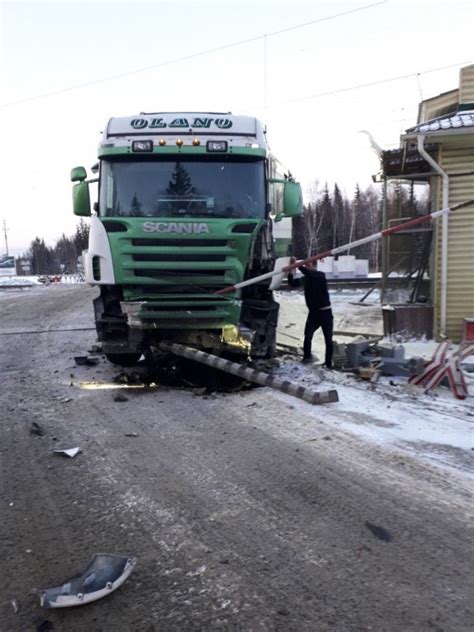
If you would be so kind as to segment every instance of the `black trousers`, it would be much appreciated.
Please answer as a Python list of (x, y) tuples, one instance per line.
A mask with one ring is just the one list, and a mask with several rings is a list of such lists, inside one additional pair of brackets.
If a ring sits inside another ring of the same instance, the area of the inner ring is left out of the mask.
[(321, 326), (324, 336), (326, 349), (325, 356), (325, 366), (332, 367), (333, 345), (332, 341), (333, 331), (333, 314), (331, 309), (325, 310), (309, 310), (308, 316), (306, 321), (304, 335), (304, 346), (303, 348), (305, 357), (310, 357), (311, 355), (312, 338), (317, 329)]

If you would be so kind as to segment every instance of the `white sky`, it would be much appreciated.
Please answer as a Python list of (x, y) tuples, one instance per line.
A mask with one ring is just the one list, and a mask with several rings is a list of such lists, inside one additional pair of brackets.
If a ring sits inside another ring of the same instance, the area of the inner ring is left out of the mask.
[[(315, 1), (242, 0), (121, 2), (104, 0), (93, 2), (1, 2), (2, 119), (2, 187), (0, 220), (7, 220), (10, 253), (21, 254), (35, 236), (42, 236), (50, 246), (62, 233), (73, 234), (78, 218), (72, 215), (70, 168), (81, 164), (89, 168), (95, 162), (100, 133), (110, 116), (124, 116), (144, 111), (222, 111), (259, 116), (267, 125), (269, 142), (275, 153), (307, 190), (313, 181), (339, 183), (350, 196), (356, 183), (367, 187), (379, 164), (361, 130), (369, 130), (384, 149), (398, 145), (400, 132), (415, 123), (420, 96), (426, 98), (458, 87), (459, 68), (474, 61), (473, 38), (474, 12), (472, 0), (388, 0), (366, 9), (264, 38), (259, 36), (377, 3), (377, 0)], [(145, 71), (40, 98), (33, 97), (100, 80), (251, 38), (255, 41)], [(410, 77), (338, 93), (334, 91), (406, 75)], [(0, 237), (0, 253), (4, 251), (3, 233)]]

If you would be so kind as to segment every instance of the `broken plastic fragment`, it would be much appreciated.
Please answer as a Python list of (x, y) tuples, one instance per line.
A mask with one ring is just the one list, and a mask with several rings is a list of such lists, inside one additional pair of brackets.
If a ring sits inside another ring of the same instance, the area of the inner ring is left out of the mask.
[(55, 449), (54, 448), (53, 453), (62, 454), (72, 458), (76, 456), (80, 451), (80, 447), (74, 447), (76, 448), (66, 449)]
[(115, 590), (128, 578), (136, 563), (136, 558), (107, 554), (96, 554), (91, 559), (84, 571), (64, 581), (61, 585), (39, 590), (41, 606), (47, 608), (56, 608), (82, 605), (100, 599), (106, 596)]
[(84, 356), (75, 356), (74, 358), (76, 365), (90, 365), (88, 366), (96, 365), (99, 363), (100, 359), (96, 357)]

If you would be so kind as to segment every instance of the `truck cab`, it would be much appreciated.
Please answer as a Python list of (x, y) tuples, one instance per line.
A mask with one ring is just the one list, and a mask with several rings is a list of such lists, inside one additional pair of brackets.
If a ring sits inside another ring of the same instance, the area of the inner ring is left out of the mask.
[(89, 184), (85, 168), (79, 167), (72, 170), (74, 213), (81, 216), (90, 216), (89, 247), (84, 256), (85, 280), (99, 287), (101, 293), (94, 301), (96, 328), (105, 353), (112, 362), (127, 364), (134, 363), (148, 347), (161, 340), (183, 343), (217, 353), (227, 351), (259, 357), (270, 357), (274, 353), (278, 309), (268, 280), (224, 295), (216, 294), (219, 289), (273, 270), (277, 259), (273, 234), (273, 222), (302, 213), (301, 187), (287, 174), (279, 174), (276, 160), (269, 151), (264, 128), (256, 118), (225, 113), (144, 113), (134, 116), (109, 119), (98, 152), (98, 197), (91, 214)]

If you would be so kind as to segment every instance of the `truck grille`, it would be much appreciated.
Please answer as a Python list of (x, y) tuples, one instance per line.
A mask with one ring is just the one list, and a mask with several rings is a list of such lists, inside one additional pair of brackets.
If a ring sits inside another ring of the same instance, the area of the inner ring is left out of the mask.
[[(258, 220), (251, 222), (247, 221), (208, 222), (212, 233), (207, 236), (160, 234), (144, 235), (136, 224), (130, 226), (127, 232), (109, 232), (109, 240), (113, 242), (114, 266), (117, 281), (123, 288), (123, 297), (126, 302), (140, 302), (139, 318), (145, 324), (149, 320), (149, 326), (168, 329), (219, 328), (228, 323), (237, 323), (240, 315), (240, 301), (235, 300), (235, 295), (215, 295), (216, 290), (243, 280), (251, 243), (251, 225), (258, 226)], [(135, 233), (138, 227), (140, 231), (139, 236)], [(243, 229), (235, 231), (237, 225)]]

